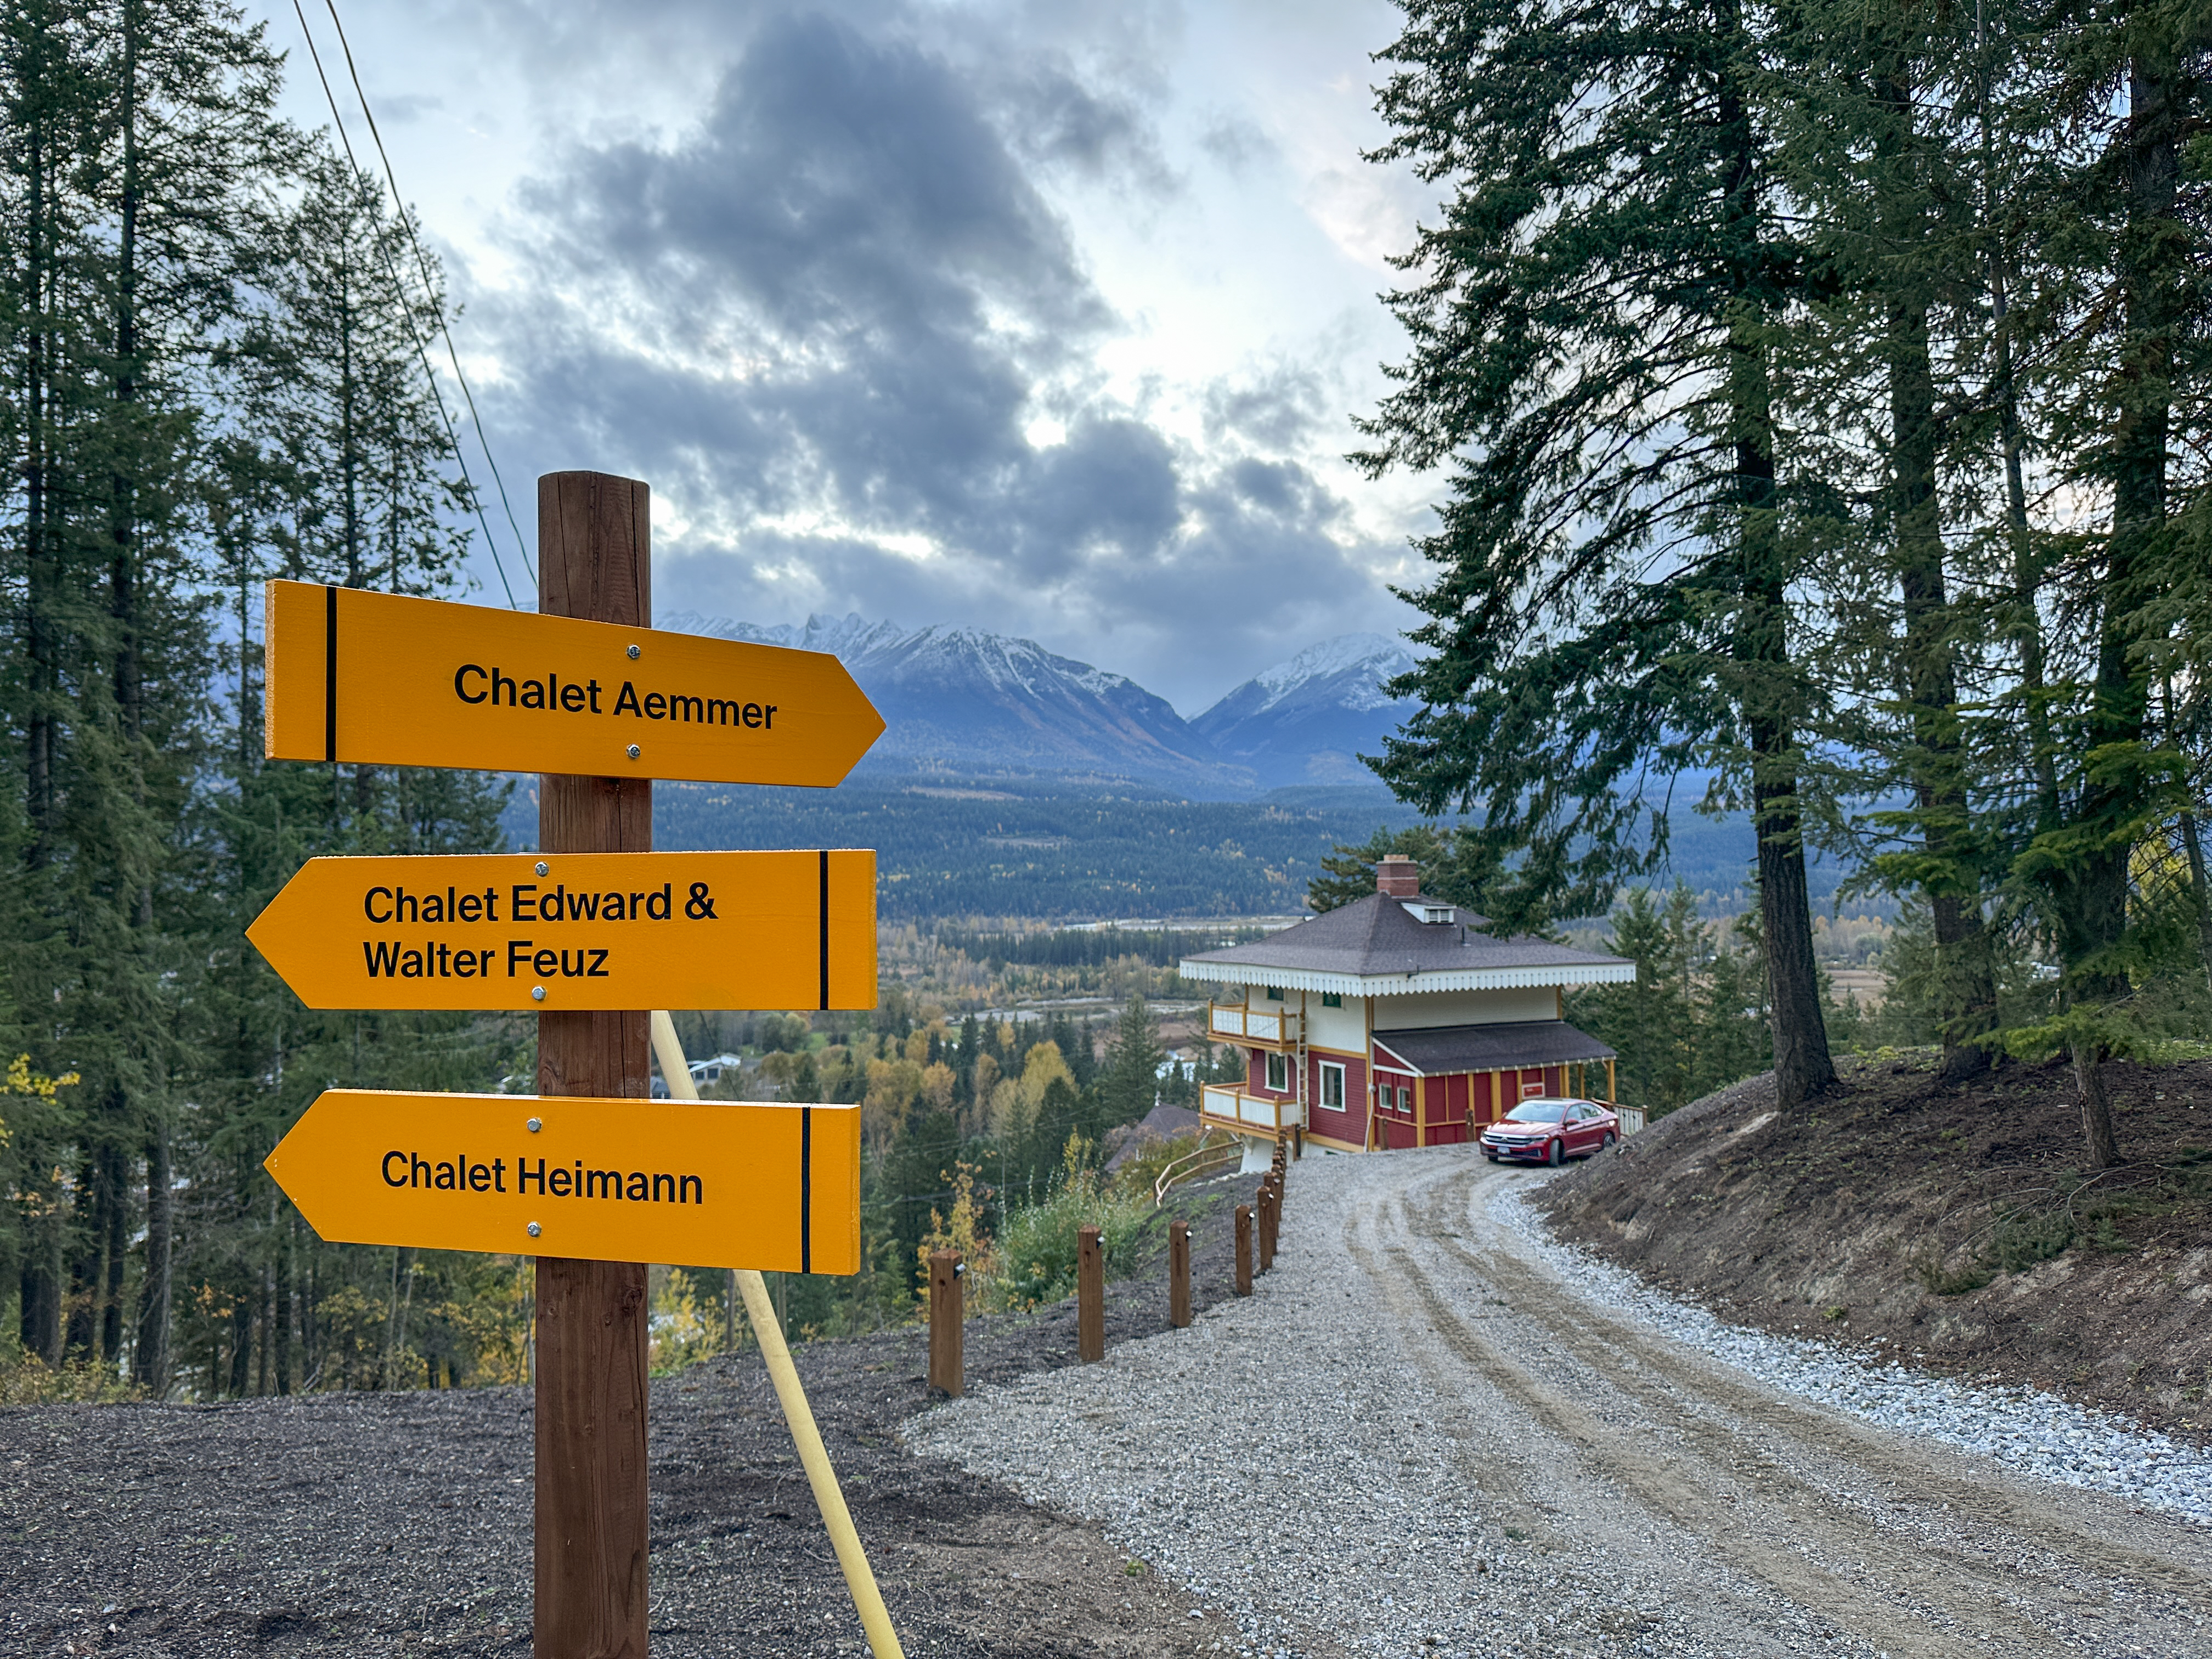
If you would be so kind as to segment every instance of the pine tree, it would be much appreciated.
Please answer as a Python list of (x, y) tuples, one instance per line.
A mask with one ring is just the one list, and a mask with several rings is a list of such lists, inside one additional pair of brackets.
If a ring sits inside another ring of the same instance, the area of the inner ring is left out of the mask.
[(1801, 258), (1774, 198), (1771, 138), (1755, 101), (1761, 49), (1735, 0), (1660, 6), (1633, 13), (1530, 13), (1496, 0), (1402, 0), (1407, 26), (1383, 55), (1397, 66), (1380, 94), (1392, 138), (1376, 154), (1449, 191), (1440, 223), (1424, 227), (1399, 264), (1415, 278), (1388, 299), (1413, 343), (1355, 459), (1370, 473), (1451, 465), (1439, 529), (1419, 545), (1440, 574), (1413, 598), (1431, 619), (1413, 635), (1436, 653), (1392, 686), (1423, 704), (1376, 768), (1396, 792), (1426, 812), (1480, 812), (1479, 832), (1559, 914), (1589, 914), (1664, 855), (1666, 781), (1705, 763), (1751, 806), (1771, 972), (1779, 1091), (1793, 1105), (1833, 1081), (1818, 994), (1805, 873), (1802, 734), (1818, 697), (1791, 643), (1796, 553), (1782, 533), (1771, 350)]
[(1158, 1020), (1141, 997), (1132, 997), (1119, 1016), (1097, 1084), (1101, 1130), (1139, 1120), (1152, 1109), (1158, 1099), (1160, 1067), (1165, 1063), (1166, 1053), (1159, 1036)]

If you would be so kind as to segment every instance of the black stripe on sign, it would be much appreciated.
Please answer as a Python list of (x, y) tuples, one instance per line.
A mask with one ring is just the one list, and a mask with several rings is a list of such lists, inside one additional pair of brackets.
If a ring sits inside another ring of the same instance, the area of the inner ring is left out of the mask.
[(811, 1106), (802, 1106), (799, 1183), (800, 1188), (799, 1230), (800, 1233), (800, 1272), (811, 1273)]
[(819, 1007), (823, 1010), (830, 1008), (830, 855), (827, 848), (819, 852), (819, 905), (820, 924), (819, 951)]
[(337, 706), (338, 692), (338, 587), (329, 585), (326, 589), (325, 757), (326, 761), (335, 763), (337, 759)]

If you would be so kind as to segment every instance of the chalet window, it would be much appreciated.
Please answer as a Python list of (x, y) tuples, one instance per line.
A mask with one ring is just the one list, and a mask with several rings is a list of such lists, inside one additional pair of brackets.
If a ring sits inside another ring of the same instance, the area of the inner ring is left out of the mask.
[(1325, 1108), (1340, 1110), (1344, 1109), (1346, 1094), (1346, 1068), (1343, 1065), (1323, 1061), (1320, 1067), (1321, 1103)]
[(1279, 1002), (1285, 1000), (1285, 993), (1281, 988), (1274, 987), (1267, 987), (1265, 990), (1266, 1000)]
[(1287, 1091), (1287, 1067), (1286, 1056), (1279, 1053), (1268, 1053), (1265, 1058), (1266, 1086), (1271, 1091)]
[(1401, 1113), (1410, 1114), (1414, 1110), (1413, 1091), (1412, 1085), (1403, 1085), (1397, 1090), (1398, 1109)]
[(1343, 1005), (1342, 994), (1324, 993), (1321, 998), (1322, 1006), (1325, 1008), (1341, 1008)]

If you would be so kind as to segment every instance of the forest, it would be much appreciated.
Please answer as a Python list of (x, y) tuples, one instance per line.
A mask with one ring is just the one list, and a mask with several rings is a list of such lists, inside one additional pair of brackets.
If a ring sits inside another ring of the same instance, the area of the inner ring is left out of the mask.
[[(1783, 1104), (1814, 1102), (1837, 1079), (1814, 943), (1808, 860), (1837, 860), (1844, 896), (1887, 895), (1917, 940), (1905, 1012), (1954, 1082), (2015, 1057), (2070, 1061), (2092, 1170), (2124, 1158), (2103, 1077), (2107, 1060), (2207, 1033), (2212, 945), (2202, 824), (2212, 771), (2207, 300), (2212, 12), (2189, 0), (1995, 0), (1972, 7), (1665, 3), (1595, 10), (1480, 0), (1401, 0), (1403, 27), (1379, 56), (1380, 163), (1410, 169), (1437, 204), (1399, 254), (1388, 305), (1408, 341), (1353, 459), (1370, 474), (1437, 475), (1416, 640), (1431, 653), (1391, 687), (1421, 704), (1376, 767), (1401, 799), (1440, 823), (1414, 828), (1438, 888), (1512, 927), (1596, 914), (1664, 868), (1675, 823), (1693, 811), (1745, 811), (1754, 830), (1753, 904), (1745, 927)], [(1649, 894), (1626, 924), (1656, 951), (1678, 918)]]

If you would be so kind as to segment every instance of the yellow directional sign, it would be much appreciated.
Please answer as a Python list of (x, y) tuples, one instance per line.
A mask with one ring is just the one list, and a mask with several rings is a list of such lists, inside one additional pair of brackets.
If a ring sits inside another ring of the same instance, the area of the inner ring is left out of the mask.
[(543, 1012), (656, 1008), (873, 1009), (877, 1000), (874, 853), (859, 850), (316, 858), (304, 865), (248, 929), (248, 938), (307, 1006), (322, 1009), (471, 1009)]
[(325, 1241), (434, 1249), (843, 1274), (860, 1269), (860, 1109), (857, 1106), (760, 1104), (336, 1090), (323, 1092), (264, 1161), (264, 1166)]
[(823, 787), (837, 785), (884, 728), (883, 720), (834, 655), (321, 585), (271, 581), (266, 591), (267, 684), (264, 748), (271, 758)]

